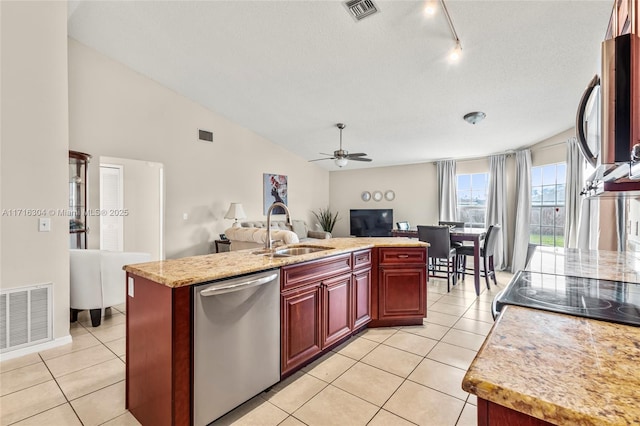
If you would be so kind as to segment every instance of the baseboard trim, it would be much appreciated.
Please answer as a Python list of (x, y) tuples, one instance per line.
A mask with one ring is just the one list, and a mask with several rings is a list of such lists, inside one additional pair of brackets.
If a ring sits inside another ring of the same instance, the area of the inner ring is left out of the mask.
[(25, 347), (4, 353), (0, 354), (0, 361), (3, 361), (50, 349), (72, 343), (72, 335), (68, 335), (63, 337), (55, 339), (54, 340), (31, 346)]

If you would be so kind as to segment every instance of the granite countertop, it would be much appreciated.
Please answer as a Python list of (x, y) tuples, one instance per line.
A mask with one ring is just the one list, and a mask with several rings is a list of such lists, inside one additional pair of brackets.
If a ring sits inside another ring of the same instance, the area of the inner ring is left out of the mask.
[(572, 276), (640, 283), (640, 253), (628, 251), (624, 252), (597, 250), (585, 250), (548, 247), (537, 247), (526, 269), (530, 271)]
[(637, 424), (640, 418), (640, 328), (515, 306), (506, 306), (463, 379), (462, 389), (481, 398), (555, 424), (603, 425)]
[(391, 237), (381, 237), (377, 238), (334, 238), (315, 241), (311, 244), (302, 243), (289, 245), (285, 247), (308, 246), (327, 246), (328, 250), (303, 255), (288, 257), (273, 257), (253, 254), (259, 249), (251, 249), (161, 261), (126, 265), (124, 270), (169, 287), (179, 287), (271, 269), (358, 250), (382, 246), (387, 247), (427, 247), (428, 244), (414, 239)]

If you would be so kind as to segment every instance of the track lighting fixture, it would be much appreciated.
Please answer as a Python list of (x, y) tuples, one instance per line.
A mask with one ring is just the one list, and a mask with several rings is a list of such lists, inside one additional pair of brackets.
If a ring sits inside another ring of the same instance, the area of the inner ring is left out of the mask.
[[(462, 54), (462, 50), (461, 43), (448, 10), (444, 1), (445, 0), (439, 0), (442, 6), (442, 9), (446, 18), (453, 38), (455, 42), (455, 46), (449, 55), (449, 59), (453, 62), (459, 60)], [(436, 0), (428, 0), (425, 6), (424, 11), (426, 15), (431, 15), (435, 14), (436, 8)]]
[(430, 0), (426, 2), (424, 10), (424, 13), (428, 15), (433, 15), (435, 14), (437, 5), (436, 4), (436, 0)]
[(454, 25), (445, 3), (444, 0), (440, 0), (446, 18), (449, 25), (452, 36), (456, 44), (454, 48), (449, 57), (453, 61), (457, 61), (461, 57), (462, 51), (461, 43)]

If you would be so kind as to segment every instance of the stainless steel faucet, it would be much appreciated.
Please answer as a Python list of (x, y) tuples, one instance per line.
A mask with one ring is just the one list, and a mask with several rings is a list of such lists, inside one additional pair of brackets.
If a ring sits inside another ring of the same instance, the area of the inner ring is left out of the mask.
[(286, 214), (286, 221), (287, 225), (292, 226), (290, 217), (290, 213), (287, 207), (284, 203), (280, 202), (274, 202), (269, 208), (267, 214), (267, 229), (265, 243), (265, 249), (270, 251), (272, 247), (271, 232), (271, 218), (272, 210), (276, 207), (281, 207), (285, 210)]

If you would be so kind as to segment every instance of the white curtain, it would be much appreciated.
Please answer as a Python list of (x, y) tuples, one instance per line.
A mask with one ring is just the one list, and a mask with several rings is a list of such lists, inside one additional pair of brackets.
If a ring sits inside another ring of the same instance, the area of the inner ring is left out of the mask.
[(502, 270), (506, 268), (507, 257), (506, 252), (508, 244), (507, 241), (507, 217), (506, 194), (506, 185), (505, 172), (506, 154), (489, 156), (490, 162), (488, 188), (487, 203), (485, 222), (486, 226), (497, 224), (501, 225), (501, 235), (497, 242), (497, 246), (494, 255), (494, 265), (495, 269)]
[(526, 266), (527, 251), (529, 242), (530, 229), (531, 195), (531, 154), (529, 149), (527, 149), (516, 152), (516, 218), (514, 238), (514, 246), (511, 270), (514, 273)]
[(583, 177), (584, 163), (584, 157), (580, 150), (576, 136), (567, 140), (567, 154), (566, 159), (567, 165), (566, 169), (565, 208), (565, 222), (564, 245), (567, 248), (577, 248), (579, 231), (582, 197), (580, 194), (584, 181)]
[(457, 215), (456, 165), (455, 160), (443, 160), (437, 162), (438, 197), (439, 209), (439, 220), (444, 221), (457, 221)]

